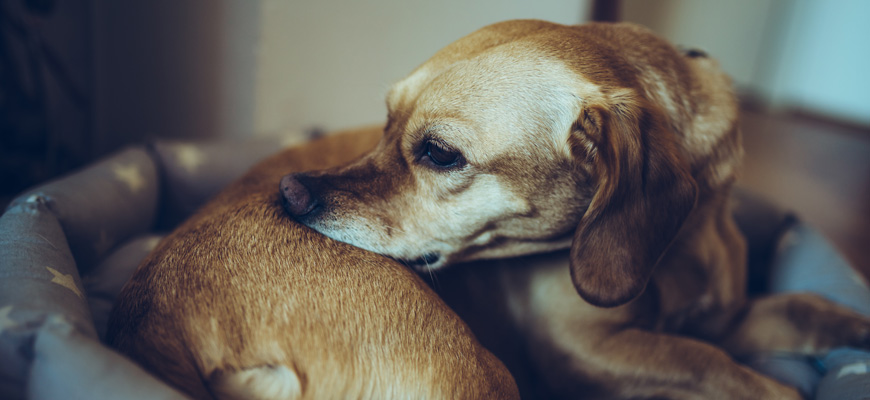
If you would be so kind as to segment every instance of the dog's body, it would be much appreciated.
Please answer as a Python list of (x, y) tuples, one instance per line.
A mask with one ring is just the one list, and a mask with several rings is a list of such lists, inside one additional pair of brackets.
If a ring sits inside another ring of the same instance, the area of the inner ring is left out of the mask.
[(478, 259), (499, 258), (570, 248), (570, 262), (527, 261), (538, 265), (504, 271), (504, 289), (512, 320), (525, 333), (552, 390), (567, 397), (749, 399), (799, 398), (798, 393), (731, 360), (760, 350), (815, 354), (840, 345), (868, 346), (869, 321), (820, 298), (806, 295), (775, 296), (753, 301), (746, 300), (745, 244), (732, 219), (728, 201), (742, 152), (737, 124), (737, 103), (729, 80), (711, 59), (698, 52), (682, 53), (648, 31), (630, 24), (595, 24), (571, 27), (536, 21), (512, 21), (486, 27), (448, 46), (393, 87), (388, 96), (389, 119), (383, 139), (373, 153), (346, 167), (285, 176), (280, 183), (287, 211), (299, 221), (335, 239), (404, 260), (422, 270)]
[(394, 261), (327, 238), (288, 219), (281, 209), (275, 182), (288, 171), (327, 167), (345, 162), (371, 148), (380, 136), (380, 128), (326, 138), (301, 148), (286, 151), (258, 165), (165, 239), (141, 266), (121, 294), (110, 321), (109, 339), (117, 348), (161, 378), (196, 398), (245, 399), (446, 398), (517, 398), (515, 384), (504, 366), (478, 343), (467, 327), (418, 277)]

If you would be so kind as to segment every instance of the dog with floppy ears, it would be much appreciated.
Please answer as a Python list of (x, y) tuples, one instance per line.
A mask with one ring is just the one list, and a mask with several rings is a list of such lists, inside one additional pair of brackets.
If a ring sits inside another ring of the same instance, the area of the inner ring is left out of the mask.
[(480, 345), (469, 329), (415, 273), (393, 260), (325, 237), (287, 218), (275, 185), (284, 173), (339, 165), (371, 149), (381, 135), (381, 126), (333, 136), (277, 154), (253, 168), (168, 236), (140, 266), (122, 291), (110, 318), (108, 341), (157, 376), (196, 399), (412, 399), (519, 399), (514, 379), (500, 361)]
[(399, 259), (425, 272), (451, 264), (571, 249), (565, 260), (544, 257), (527, 268), (513, 268), (492, 280), (503, 280), (514, 323), (526, 334), (536, 364), (553, 392), (569, 398), (797, 399), (798, 392), (733, 361), (763, 350), (815, 355), (845, 345), (867, 348), (870, 343), (870, 320), (814, 295), (787, 294), (747, 300), (746, 245), (732, 218), (728, 199), (742, 156), (737, 104), (730, 82), (713, 60), (697, 50), (683, 53), (645, 29), (629, 24), (562, 25), (521, 19), (488, 26), (447, 46), (391, 88), (387, 97), (388, 119), (383, 138), (373, 152), (344, 167), (286, 175), (280, 182), (287, 212), (300, 222), (332, 238)]

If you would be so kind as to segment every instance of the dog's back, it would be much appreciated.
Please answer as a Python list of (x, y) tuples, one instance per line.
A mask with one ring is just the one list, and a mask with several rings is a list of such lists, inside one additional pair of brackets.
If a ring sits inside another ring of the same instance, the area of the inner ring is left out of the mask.
[(374, 129), (365, 132), (328, 138), (300, 149), (288, 151), (261, 163), (168, 237), (139, 269), (123, 291), (111, 318), (109, 340), (120, 350), (169, 383), (198, 398), (517, 398), (514, 381), (498, 359), (481, 347), (465, 324), (413, 273), (392, 260), (329, 239), (284, 217), (276, 185), (286, 172), (325, 167), (344, 162), (373, 146), (380, 133)]

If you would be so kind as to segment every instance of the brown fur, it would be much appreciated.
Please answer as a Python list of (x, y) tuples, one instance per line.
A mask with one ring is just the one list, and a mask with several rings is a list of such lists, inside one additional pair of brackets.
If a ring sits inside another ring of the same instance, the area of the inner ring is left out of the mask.
[[(551, 390), (565, 397), (626, 398), (778, 399), (799, 397), (797, 392), (734, 362), (731, 357), (772, 350), (814, 354), (838, 345), (867, 346), (870, 321), (813, 295), (783, 295), (757, 301), (746, 300), (745, 244), (732, 219), (727, 199), (743, 154), (737, 124), (737, 104), (730, 81), (710, 58), (684, 54), (643, 28), (628, 24), (557, 25), (540, 21), (510, 21), (484, 28), (444, 48), (393, 87), (387, 98), (389, 114), (384, 138), (373, 152), (345, 167), (293, 175), (285, 179), (300, 183), (284, 198), (299, 211), (294, 217), (330, 237), (407, 261), (424, 271), (465, 261), (539, 253), (571, 247), (569, 261), (554, 256), (518, 260), (528, 268), (495, 268), (491, 281), (509, 310), (512, 323), (527, 336), (535, 363), (543, 373)], [(433, 167), (432, 142), (462, 157)], [(305, 208), (310, 198), (318, 207)]]
[(166, 238), (140, 267), (123, 291), (110, 320), (109, 342), (155, 375), (196, 398), (294, 398), (315, 399), (372, 398), (517, 398), (515, 383), (500, 361), (480, 345), (464, 323), (413, 273), (392, 260), (325, 237), (288, 219), (281, 208), (276, 184), (286, 172), (326, 167), (348, 161), (372, 147), (380, 135), (379, 127), (330, 137), (277, 155), (259, 164)]

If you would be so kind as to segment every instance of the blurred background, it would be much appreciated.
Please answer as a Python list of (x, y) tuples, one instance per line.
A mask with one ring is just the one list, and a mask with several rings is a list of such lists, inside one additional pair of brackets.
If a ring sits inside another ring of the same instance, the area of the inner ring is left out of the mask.
[(732, 75), (744, 105), (743, 121), (747, 158), (741, 184), (798, 213), (822, 231), (865, 273), (870, 273), (870, 103), (870, 2), (859, 0), (549, 0), (443, 0), (438, 2), (414, 0), (153, 0), (145, 2), (106, 0), (0, 0), (0, 205), (27, 187), (62, 174), (126, 145), (160, 138), (242, 140), (256, 136), (279, 135), (302, 138), (308, 131), (337, 129), (384, 121), (383, 99), (388, 87), (445, 45), (486, 24), (513, 18), (538, 18), (566, 24), (624, 20), (644, 24), (676, 43), (706, 50)]

